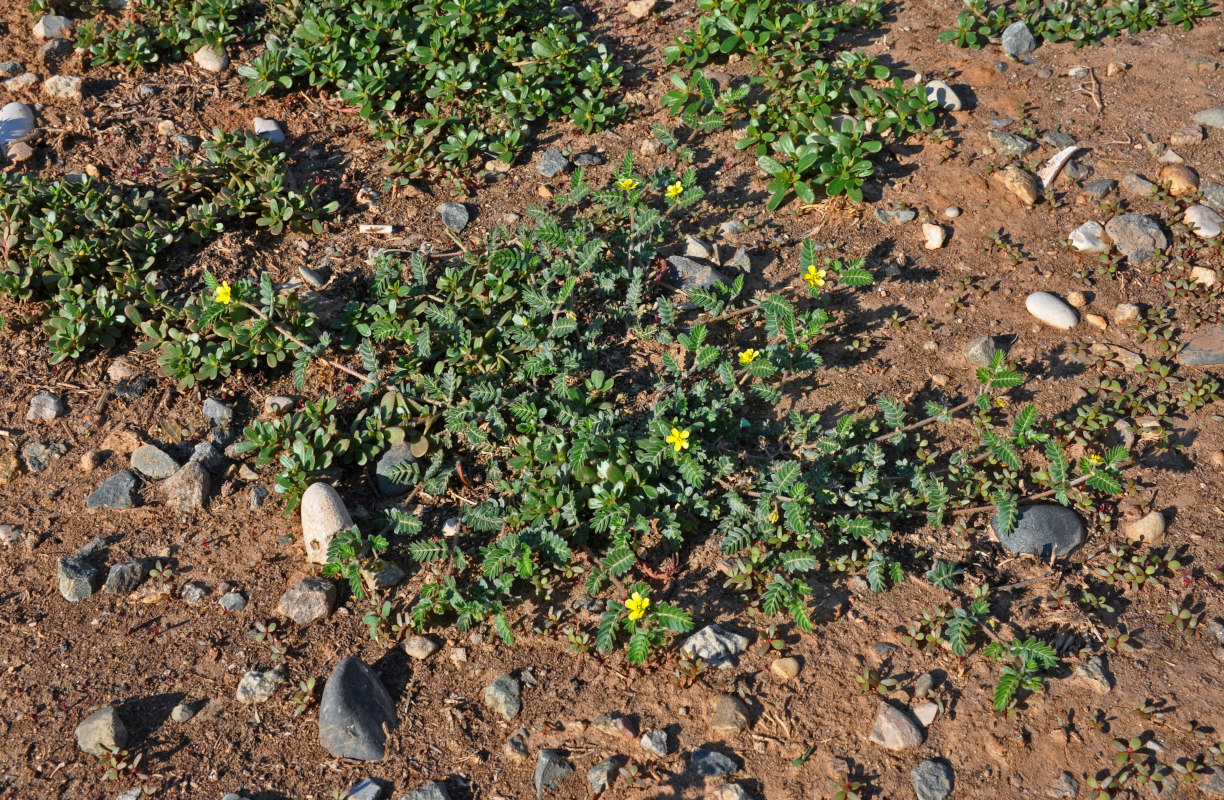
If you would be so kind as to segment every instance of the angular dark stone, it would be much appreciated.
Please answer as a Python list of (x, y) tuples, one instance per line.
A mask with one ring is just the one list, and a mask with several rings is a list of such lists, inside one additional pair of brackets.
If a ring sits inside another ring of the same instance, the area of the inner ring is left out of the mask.
[(727, 279), (711, 266), (686, 257), (677, 255), (667, 258), (669, 281), (683, 292), (691, 292), (696, 289), (707, 289), (718, 283), (726, 283)]
[(70, 602), (79, 602), (91, 596), (99, 583), (100, 575), (99, 570), (93, 565), (87, 562), (71, 556), (60, 557), (57, 563), (58, 583), (60, 594)]
[(543, 798), (546, 790), (553, 788), (555, 784), (573, 771), (573, 767), (565, 760), (560, 751), (551, 749), (542, 749), (539, 754), (536, 769), (534, 775), (534, 784), (538, 798)]
[(321, 745), (334, 757), (368, 761), (381, 760), (385, 755), (386, 736), (383, 730), (384, 722), (390, 730), (398, 725), (398, 721), (394, 702), (376, 674), (359, 658), (350, 656), (341, 660), (333, 670), (325, 685), (319, 709), (319, 732)]
[(1224, 365), (1224, 325), (1215, 325), (1202, 330), (1187, 340), (1183, 349), (1178, 352), (1177, 359), (1180, 363), (1189, 366), (1211, 366)]
[(1006, 536), (999, 535), (999, 521), (998, 512), (992, 517), (991, 525), (1003, 546), (1012, 552), (1032, 554), (1046, 562), (1051, 556), (1062, 557), (1074, 551), (1082, 542), (1084, 537), (1084, 526), (1074, 511), (1059, 505), (1032, 505), (1020, 507), (1014, 530)]
[(708, 778), (722, 777), (737, 772), (739, 767), (733, 759), (723, 753), (703, 748), (693, 748), (690, 761), (692, 769), (700, 776)]
[(137, 589), (148, 573), (147, 565), (139, 559), (131, 561), (112, 565), (103, 588), (106, 593), (114, 595), (128, 595)]
[(1086, 183), (1083, 187), (1084, 193), (1098, 200), (1103, 199), (1117, 188), (1117, 181), (1112, 179), (1099, 179)]
[(469, 222), (470, 216), (466, 207), (462, 204), (451, 201), (438, 205), (437, 210), (445, 227), (456, 233), (462, 232)]
[(138, 500), (135, 492), (138, 481), (134, 473), (126, 470), (109, 477), (86, 499), (86, 508), (108, 508), (123, 509), (130, 508), (137, 504)]
[(542, 154), (537, 165), (537, 172), (544, 177), (551, 178), (561, 173), (569, 170), (570, 166), (569, 160), (558, 148), (551, 148)]
[(376, 466), (376, 480), (379, 491), (383, 494), (389, 496), (395, 496), (403, 494), (411, 490), (413, 484), (405, 483), (399, 483), (392, 479), (391, 475), (398, 464), (405, 462), (411, 463), (416, 461), (408, 444), (399, 444), (391, 447), (385, 451), (379, 459)]

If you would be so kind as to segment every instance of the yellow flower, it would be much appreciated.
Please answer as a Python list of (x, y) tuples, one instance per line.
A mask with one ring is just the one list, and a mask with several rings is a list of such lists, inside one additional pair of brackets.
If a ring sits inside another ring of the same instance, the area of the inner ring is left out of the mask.
[(819, 270), (813, 265), (809, 265), (807, 271), (802, 277), (810, 288), (822, 287), (825, 283), (825, 279), (828, 273), (824, 270)]
[(752, 348), (748, 348), (740, 353), (739, 358), (741, 365), (746, 365), (750, 364), (760, 355), (759, 352)]
[(626, 608), (630, 611), (629, 620), (636, 620), (642, 618), (645, 614), (646, 610), (650, 604), (650, 600), (639, 593), (635, 591), (626, 602)]
[(1002, 397), (998, 397), (996, 400), (997, 405), (1001, 408), (1005, 407), (1007, 403), (1006, 399)]
[(625, 178), (619, 181), (615, 184), (621, 189), (627, 192), (632, 191), (638, 187), (639, 183), (635, 180), (631, 178)]
[(677, 181), (676, 183), (669, 185), (666, 189), (666, 197), (671, 198), (677, 197), (683, 193), (684, 188), (681, 182)]
[(1087, 457), (1088, 462), (1093, 465), (1098, 465), (1104, 463), (1104, 459), (1100, 455), (1092, 454)]
[(673, 445), (676, 452), (689, 448), (689, 440), (690, 432), (686, 430), (682, 430), (672, 427), (669, 435), (665, 438), (665, 442)]
[(779, 519), (779, 513), (775, 510), (769, 514), (768, 521), (772, 524), (776, 524)]
[(227, 282), (222, 282), (216, 289), (214, 298), (215, 302), (222, 304), (229, 304), (231, 301), (231, 285)]

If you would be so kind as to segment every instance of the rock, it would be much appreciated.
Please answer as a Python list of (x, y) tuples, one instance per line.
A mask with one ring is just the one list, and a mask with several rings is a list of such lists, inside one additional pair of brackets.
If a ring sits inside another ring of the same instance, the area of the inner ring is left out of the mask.
[(1224, 211), (1224, 185), (1210, 181), (1203, 181), (1200, 186), (1200, 194), (1204, 204), (1218, 211)]
[(1191, 147), (1201, 143), (1204, 139), (1204, 133), (1202, 128), (1197, 125), (1190, 125), (1179, 128), (1170, 134), (1170, 146), (1176, 148), (1180, 147), (1183, 148)]
[(1137, 305), (1129, 303), (1123, 303), (1117, 305), (1114, 310), (1112, 316), (1115, 322), (1122, 323), (1134, 322), (1140, 319), (1141, 313), (1140, 309)]
[(1178, 163), (1172, 163), (1162, 168), (1160, 175), (1161, 182), (1169, 186), (1169, 191), (1172, 196), (1177, 197), (1197, 191), (1199, 186), (1199, 178), (1196, 172), (1188, 166)]
[(1072, 245), (1080, 252), (1097, 253), (1107, 253), (1110, 249), (1110, 245), (1104, 242), (1101, 237), (1105, 236), (1105, 227), (1094, 221), (1088, 221), (1081, 225), (1071, 233), (1069, 239)]
[(84, 560), (73, 556), (63, 556), (57, 561), (58, 587), (61, 594), (68, 602), (79, 602), (91, 596), (100, 582), (100, 574), (98, 568)]
[(1033, 554), (1044, 562), (1049, 560), (1052, 554), (1056, 557), (1064, 557), (1076, 549), (1083, 541), (1084, 527), (1074, 511), (1059, 505), (1030, 505), (1020, 507), (1014, 530), (1006, 536), (999, 535), (999, 522), (997, 513), (992, 517), (991, 527), (1003, 546), (1012, 552)]
[(11, 102), (0, 108), (0, 151), (11, 152), (12, 145), (26, 138), (33, 131), (35, 119), (32, 112), (28, 106), (19, 102)]
[(929, 250), (939, 249), (943, 247), (947, 238), (947, 232), (942, 226), (931, 223), (923, 223), (922, 228), (924, 239), (924, 247)]
[(962, 214), (962, 210), (956, 206), (950, 206), (945, 209), (944, 214), (946, 218), (953, 219), (958, 218)]
[(104, 592), (113, 595), (128, 595), (135, 591), (148, 575), (148, 569), (146, 563), (140, 560), (133, 560), (127, 562), (111, 565), (107, 578), (103, 587)]
[(702, 777), (707, 778), (723, 777), (737, 772), (740, 768), (733, 759), (728, 756), (716, 751), (698, 747), (693, 749), (690, 758), (690, 763), (692, 770)]
[(528, 746), (529, 732), (524, 728), (518, 731), (507, 739), (503, 746), (502, 752), (509, 759), (518, 763), (522, 763), (526, 761), (529, 756), (529, 750)]
[(586, 167), (602, 165), (605, 160), (602, 156), (596, 153), (581, 153), (573, 156), (573, 163), (577, 166)]
[(1027, 25), (1022, 21), (1017, 21), (1008, 26), (1003, 32), (1001, 39), (1001, 43), (1003, 50), (1009, 57), (1016, 58), (1031, 52), (1037, 48), (1037, 42)]
[(1006, 189), (1011, 192), (1027, 205), (1033, 205), (1042, 195), (1040, 183), (1036, 176), (1016, 165), (1011, 165), (1000, 171), (993, 173), (996, 180)]
[(930, 726), (938, 715), (939, 709), (935, 703), (931, 702), (927, 702), (919, 705), (913, 708), (913, 714), (918, 723), (925, 728)]
[(1209, 127), (1220, 129), (1224, 129), (1224, 107), (1219, 107), (1202, 111), (1196, 114), (1192, 118), (1192, 122)]
[(722, 223), (719, 228), (720, 234), (724, 236), (735, 236), (742, 233), (746, 230), (746, 225), (742, 220), (734, 219)]
[(520, 699), (521, 687), (519, 681), (507, 672), (497, 678), (485, 688), (483, 695), (484, 704), (507, 720), (513, 720), (521, 710), (521, 703)]
[(199, 147), (201, 140), (197, 137), (185, 134), (175, 134), (169, 138), (176, 145), (181, 148), (188, 151), (194, 151)]
[(166, 494), (168, 505), (184, 511), (204, 508), (211, 482), (209, 474), (199, 462), (191, 460), (160, 486)]
[(1205, 267), (1198, 266), (1191, 268), (1190, 275), (1191, 280), (1198, 285), (1208, 288), (1214, 288), (1220, 281), (1220, 276), (1216, 271)]
[(658, 757), (664, 757), (669, 754), (668, 739), (665, 729), (657, 729), (643, 734), (639, 741), (640, 746), (647, 752)]
[(1133, 173), (1129, 173), (1123, 177), (1121, 184), (1122, 189), (1133, 196), (1142, 197), (1150, 197), (1156, 190), (1156, 185), (1137, 174)]
[(1099, 694), (1106, 694), (1112, 689), (1112, 682), (1106, 673), (1104, 663), (1100, 656), (1095, 656), (1076, 666), (1074, 674), (1078, 677), (1085, 679)]
[(1041, 138), (1042, 142), (1052, 147), (1060, 150), (1071, 146), (1077, 143), (1075, 137), (1069, 134), (1057, 131), (1052, 131), (1044, 134)]
[(238, 613), (245, 609), (248, 602), (245, 596), (241, 593), (237, 591), (230, 591), (223, 594), (218, 601), (219, 605), (226, 611), (230, 613)]
[(114, 707), (108, 706), (85, 718), (75, 729), (75, 736), (79, 749), (90, 754), (100, 754), (104, 747), (123, 749), (128, 741), (128, 732), (123, 721)]
[(218, 450), (215, 444), (210, 441), (205, 441), (197, 444), (193, 449), (192, 455), (189, 460), (200, 464), (207, 470), (215, 470), (219, 468), (223, 465), (225, 458), (222, 452)]
[(645, 19), (657, 5), (658, 0), (631, 0), (626, 5), (626, 10), (633, 19), (638, 20)]
[(214, 47), (206, 45), (195, 52), (193, 59), (198, 67), (208, 72), (219, 73), (226, 69), (230, 62), (229, 56), (223, 47)]
[(744, 636), (728, 632), (718, 625), (712, 624), (688, 637), (680, 648), (681, 654), (689, 658), (698, 657), (710, 667), (729, 668), (734, 665), (734, 656), (744, 651), (748, 645), (748, 641)]
[(953, 773), (951, 768), (943, 763), (932, 760), (928, 760), (921, 763), (911, 771), (911, 778), (914, 790), (919, 800), (944, 800), (951, 792), (953, 785)]
[(0, 62), (0, 77), (10, 78), (20, 74), (25, 70), (21, 63), (13, 61)]
[(72, 20), (66, 17), (54, 15), (43, 15), (33, 27), (33, 36), (39, 39), (70, 38), (71, 32)]
[(1077, 780), (1069, 772), (1064, 771), (1059, 780), (1052, 785), (1050, 789), (1046, 791), (1046, 796), (1052, 798), (1074, 798), (1078, 796), (1079, 785)]
[(53, 420), (63, 416), (67, 411), (65, 404), (60, 397), (45, 390), (41, 390), (30, 401), (26, 416), (26, 420), (31, 422)]
[(1143, 358), (1141, 354), (1117, 346), (1094, 343), (1090, 348), (1091, 353), (1115, 360), (1128, 370), (1133, 372), (1143, 364)]
[(154, 445), (148, 444), (137, 447), (130, 456), (132, 468), (146, 477), (158, 480), (163, 480), (171, 477), (180, 469), (180, 465), (169, 455)]
[(1007, 157), (1020, 158), (1032, 151), (1036, 147), (1033, 143), (1024, 137), (1016, 134), (995, 131), (987, 134), (991, 145), (1000, 155)]
[(556, 148), (551, 148), (542, 154), (537, 165), (537, 172), (541, 175), (547, 178), (552, 178), (570, 169), (570, 162), (567, 156)]
[(936, 683), (934, 675), (930, 672), (926, 672), (919, 676), (916, 681), (914, 692), (916, 698), (924, 698), (930, 696), (934, 690)]
[(292, 411), (296, 405), (296, 400), (293, 396), (278, 395), (266, 397), (264, 403), (264, 409), (266, 413), (277, 415), (281, 415)]
[(353, 522), (342, 500), (333, 488), (325, 483), (314, 483), (303, 493), (301, 504), (301, 520), (305, 547), (308, 561), (312, 563), (327, 564), (327, 550), (336, 533), (353, 526)]
[(379, 491), (383, 494), (389, 496), (398, 496), (406, 493), (413, 488), (413, 484), (409, 482), (401, 483), (394, 480), (393, 475), (401, 463), (414, 463), (417, 459), (412, 455), (410, 446), (405, 442), (397, 445), (393, 445), (384, 452), (376, 464), (376, 481)]
[(238, 685), (235, 696), (239, 703), (252, 705), (267, 702), (273, 695), (278, 685), (287, 679), (287, 674), (284, 667), (277, 667), (269, 670), (251, 670), (246, 672)]
[(462, 232), (466, 227), (470, 218), (467, 208), (462, 204), (451, 201), (440, 204), (436, 209), (440, 216), (445, 227), (456, 233)]
[(1195, 205), (1187, 209), (1183, 218), (1183, 222), (1192, 228), (1193, 232), (1201, 238), (1208, 239), (1214, 238), (1220, 235), (1224, 221), (1220, 214), (1204, 205)]
[(993, 338), (989, 336), (980, 336), (967, 343), (963, 351), (964, 357), (969, 364), (976, 367), (988, 367), (991, 363), (997, 349)]
[(710, 245), (704, 241), (694, 236), (688, 235), (685, 241), (685, 251), (684, 255), (689, 258), (706, 259), (713, 258), (714, 252)]
[(59, 442), (48, 443), (38, 442), (32, 442), (25, 445), (22, 450), (22, 456), (28, 470), (32, 473), (39, 473), (49, 468), (50, 464), (64, 455), (67, 451), (67, 446)]
[(10, 91), (20, 91), (31, 88), (39, 82), (39, 76), (31, 72), (27, 72), (3, 82), (3, 86)]
[(1078, 183), (1083, 181), (1090, 177), (1093, 173), (1092, 168), (1077, 161), (1073, 160), (1067, 162), (1063, 170), (1063, 173), (1069, 181)]
[(1056, 295), (1046, 292), (1036, 292), (1029, 295), (1026, 301), (1026, 308), (1030, 314), (1045, 323), (1053, 327), (1065, 330), (1073, 328), (1078, 324), (1079, 318), (1077, 312), (1069, 305)]
[(202, 413), (206, 421), (211, 425), (215, 427), (226, 427), (232, 422), (233, 416), (233, 411), (229, 406), (213, 398), (207, 398), (202, 405)]
[(748, 710), (746, 705), (737, 696), (722, 694), (717, 697), (712, 705), (709, 727), (715, 733), (726, 736), (732, 736), (745, 730), (749, 725)]
[(719, 787), (715, 790), (712, 796), (712, 800), (750, 800), (750, 796), (743, 786), (737, 783), (731, 783)]
[(261, 486), (253, 486), (251, 489), (249, 508), (253, 510), (260, 508), (269, 495), (268, 490)]
[(43, 82), (43, 90), (50, 98), (81, 102), (83, 98), (82, 92), (83, 78), (77, 76), (55, 75)]
[(319, 708), (319, 733), (321, 745), (334, 757), (368, 761), (381, 760), (385, 754), (386, 734), (382, 728), (394, 729), (398, 723), (395, 704), (377, 675), (359, 658), (351, 656), (341, 660), (334, 668), (325, 685)]
[(1174, 151), (1171, 149), (1167, 149), (1159, 158), (1159, 162), (1167, 164), (1180, 164), (1184, 163), (1184, 159)]
[(56, 38), (46, 43), (39, 51), (39, 55), (45, 59), (56, 58), (62, 57), (71, 54), (74, 49), (72, 43), (65, 39), (60, 39)]
[(946, 82), (939, 80), (932, 80), (926, 84), (926, 97), (929, 102), (933, 101), (940, 107), (949, 111), (959, 111), (963, 108), (961, 101), (954, 91)]
[(593, 792), (597, 795), (609, 789), (618, 775), (620, 769), (628, 760), (623, 756), (618, 755), (607, 758), (588, 771), (587, 780)]
[(652, 137), (641, 140), (637, 150), (641, 155), (648, 156), (655, 156), (663, 152), (664, 148), (663, 143)]
[(7, 153), (8, 158), (14, 163), (22, 163), (29, 160), (34, 157), (35, 151), (30, 145), (25, 142), (14, 142), (4, 147), (0, 147), (0, 154)]
[(441, 530), (442, 536), (449, 538), (456, 536), (462, 531), (462, 521), (457, 517), (451, 517), (444, 522)]
[(14, 453), (0, 455), (0, 486), (10, 483), (20, 470), (20, 462)]
[(193, 718), (198, 711), (198, 706), (194, 704), (184, 702), (176, 705), (171, 712), (171, 719), (179, 723), (184, 723)]
[(1183, 348), (1178, 352), (1177, 359), (1181, 364), (1189, 366), (1213, 366), (1224, 365), (1224, 325), (1216, 325), (1202, 329), (1186, 341)]
[(540, 751), (534, 775), (534, 784), (538, 798), (543, 798), (546, 790), (554, 789), (555, 784), (571, 773), (574, 769), (564, 758), (561, 751), (547, 748)]
[(1156, 544), (1162, 541), (1164, 537), (1166, 525), (1163, 514), (1158, 511), (1153, 511), (1140, 519), (1123, 524), (1123, 530), (1127, 538), (1132, 542), (1140, 542), (1150, 544)]
[(333, 582), (324, 578), (314, 577), (304, 577), (286, 591), (279, 600), (276, 609), (276, 613), (292, 620), (299, 625), (304, 625), (327, 616), (331, 611), (337, 598), (337, 589)]
[(1148, 216), (1135, 213), (1129, 213), (1113, 217), (1105, 226), (1107, 234), (1132, 266), (1138, 266), (1161, 254), (1169, 244), (1164, 233), (1156, 222)]
[(634, 740), (638, 738), (638, 731), (637, 726), (633, 719), (618, 712), (608, 712), (597, 717), (592, 724), (597, 730), (611, 737)]
[(403, 647), (407, 655), (418, 661), (422, 661), (426, 660), (436, 653), (440, 649), (440, 645), (433, 637), (417, 635), (409, 638), (404, 642)]
[[(701, 263), (686, 257), (677, 255), (667, 258), (668, 272), (668, 280), (680, 290), (687, 293), (699, 289), (709, 288), (719, 283), (726, 283), (727, 279), (710, 265)], [(686, 303), (681, 307), (689, 307), (691, 303)]]
[(869, 736), (871, 742), (891, 750), (902, 750), (916, 747), (922, 743), (924, 737), (921, 730), (908, 714), (885, 702), (881, 702), (873, 728)]
[(272, 119), (256, 116), (253, 121), (253, 129), (256, 136), (264, 139), (275, 145), (284, 144), (286, 137), (279, 123)]
[(406, 795), (402, 796), (399, 800), (452, 800), (443, 782), (435, 782), (426, 785)]
[(406, 576), (404, 570), (394, 563), (382, 559), (378, 559), (365, 564), (360, 570), (360, 575), (364, 584), (373, 592), (377, 592), (391, 588), (401, 583)]
[(1117, 180), (1107, 179), (1098, 179), (1085, 184), (1083, 188), (1084, 193), (1097, 200), (1103, 199), (1109, 194), (1117, 188), (1118, 184)]
[(771, 665), (771, 671), (780, 678), (784, 680), (792, 680), (797, 677), (801, 669), (801, 665), (798, 659), (793, 657), (783, 657), (775, 660)]
[(877, 220), (883, 224), (893, 226), (901, 225), (912, 221), (916, 218), (917, 212), (911, 209), (890, 209), (876, 208), (875, 213)]
[(1224, 767), (1218, 766), (1211, 768), (1211, 773), (1207, 775), (1197, 784), (1204, 794), (1219, 797), (1224, 796)]
[(129, 471), (124, 471), (111, 476), (102, 482), (99, 486), (86, 500), (86, 507), (91, 509), (102, 508), (127, 509), (137, 504), (138, 499), (135, 492), (138, 480), (135, 474)]

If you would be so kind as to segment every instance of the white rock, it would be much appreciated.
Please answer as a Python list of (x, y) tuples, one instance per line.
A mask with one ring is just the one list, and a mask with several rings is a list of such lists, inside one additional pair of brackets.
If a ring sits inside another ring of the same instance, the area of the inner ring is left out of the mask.
[(19, 91), (29, 88), (38, 83), (39, 79), (38, 75), (32, 72), (26, 72), (3, 82), (4, 87), (10, 91)]
[(1133, 322), (1139, 319), (1141, 315), (1141, 311), (1138, 305), (1128, 303), (1117, 304), (1114, 310), (1112, 316), (1115, 322), (1122, 323)]
[(929, 250), (939, 249), (943, 247), (946, 241), (947, 235), (946, 231), (942, 226), (928, 222), (922, 224), (922, 229), (924, 236), (924, 247)]
[(1069, 69), (1067, 76), (1076, 79), (1082, 79), (1088, 77), (1089, 73), (1089, 68), (1079, 65)]
[(0, 149), (7, 150), (8, 146), (23, 139), (30, 134), (34, 126), (34, 117), (32, 112), (25, 104), (17, 102), (11, 102), (0, 108)]
[(76, 76), (57, 75), (49, 78), (43, 83), (43, 91), (52, 98), (78, 101), (82, 101), (82, 92), (83, 78)]
[(1077, 312), (1069, 305), (1056, 295), (1046, 292), (1035, 292), (1026, 299), (1026, 307), (1030, 314), (1050, 326), (1065, 330), (1073, 328), (1078, 324), (1079, 318)]
[(1196, 205), (1187, 209), (1183, 218), (1184, 223), (1192, 227), (1195, 234), (1201, 238), (1210, 239), (1220, 236), (1224, 219), (1214, 210), (1202, 205)]
[(718, 625), (713, 624), (689, 636), (680, 648), (682, 654), (690, 658), (696, 657), (702, 659), (709, 667), (728, 668), (734, 666), (734, 656), (745, 650), (749, 641), (741, 635), (729, 632)]
[(650, 14), (657, 4), (657, 0), (632, 0), (626, 4), (626, 10), (634, 20), (641, 20)]
[(951, 87), (946, 82), (939, 80), (933, 80), (926, 84), (926, 94), (927, 100), (936, 102), (941, 108), (951, 111), (960, 111), (962, 107), (962, 102)]
[(313, 483), (303, 494), (301, 504), (301, 517), (303, 536), (308, 562), (322, 564), (327, 563), (327, 549), (337, 532), (353, 526), (353, 522), (342, 500), (334, 489), (326, 483)]
[(1105, 234), (1105, 230), (1102, 225), (1094, 221), (1089, 221), (1084, 223), (1070, 234), (1069, 240), (1078, 251), (1092, 253), (1107, 253), (1110, 249), (1110, 245), (1104, 242), (1102, 238)]
[(285, 135), (279, 124), (274, 120), (261, 117), (255, 117), (253, 123), (254, 131), (256, 135), (267, 140), (273, 144), (282, 144), (285, 140)]
[(224, 70), (229, 64), (230, 60), (226, 51), (222, 48), (215, 50), (212, 47), (206, 46), (196, 51), (193, 58), (197, 66), (206, 71), (214, 73), (218, 73)]
[(1184, 159), (1173, 150), (1168, 148), (1159, 158), (1158, 161), (1165, 164), (1177, 164), (1184, 163)]
[(959, 207), (955, 206), (949, 206), (945, 211), (945, 217), (952, 219), (958, 218), (961, 215), (962, 211)]
[(1190, 275), (1191, 279), (1197, 284), (1207, 288), (1213, 288), (1218, 284), (1220, 279), (1217, 271), (1209, 268), (1199, 266), (1192, 268)]
[(1158, 511), (1152, 511), (1141, 519), (1126, 523), (1123, 527), (1125, 534), (1130, 541), (1156, 544), (1163, 540), (1166, 527), (1166, 523), (1162, 513)]
[(33, 26), (33, 35), (39, 39), (70, 38), (72, 21), (65, 17), (53, 15), (45, 15)]
[(923, 727), (929, 727), (935, 719), (939, 710), (937, 705), (932, 702), (926, 702), (913, 708), (913, 715)]

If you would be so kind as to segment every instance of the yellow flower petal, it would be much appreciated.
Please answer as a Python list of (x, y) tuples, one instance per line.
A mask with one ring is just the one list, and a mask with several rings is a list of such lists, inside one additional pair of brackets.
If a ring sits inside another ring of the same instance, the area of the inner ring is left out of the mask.
[(232, 297), (232, 290), (230, 284), (227, 282), (222, 282), (216, 290), (214, 296), (215, 302), (222, 304), (230, 304)]
[(748, 348), (740, 353), (739, 360), (742, 365), (747, 365), (752, 363), (759, 356), (759, 352), (752, 348)]
[(669, 185), (666, 190), (666, 196), (669, 198), (673, 198), (683, 194), (684, 188), (681, 182), (676, 182), (676, 183)]

